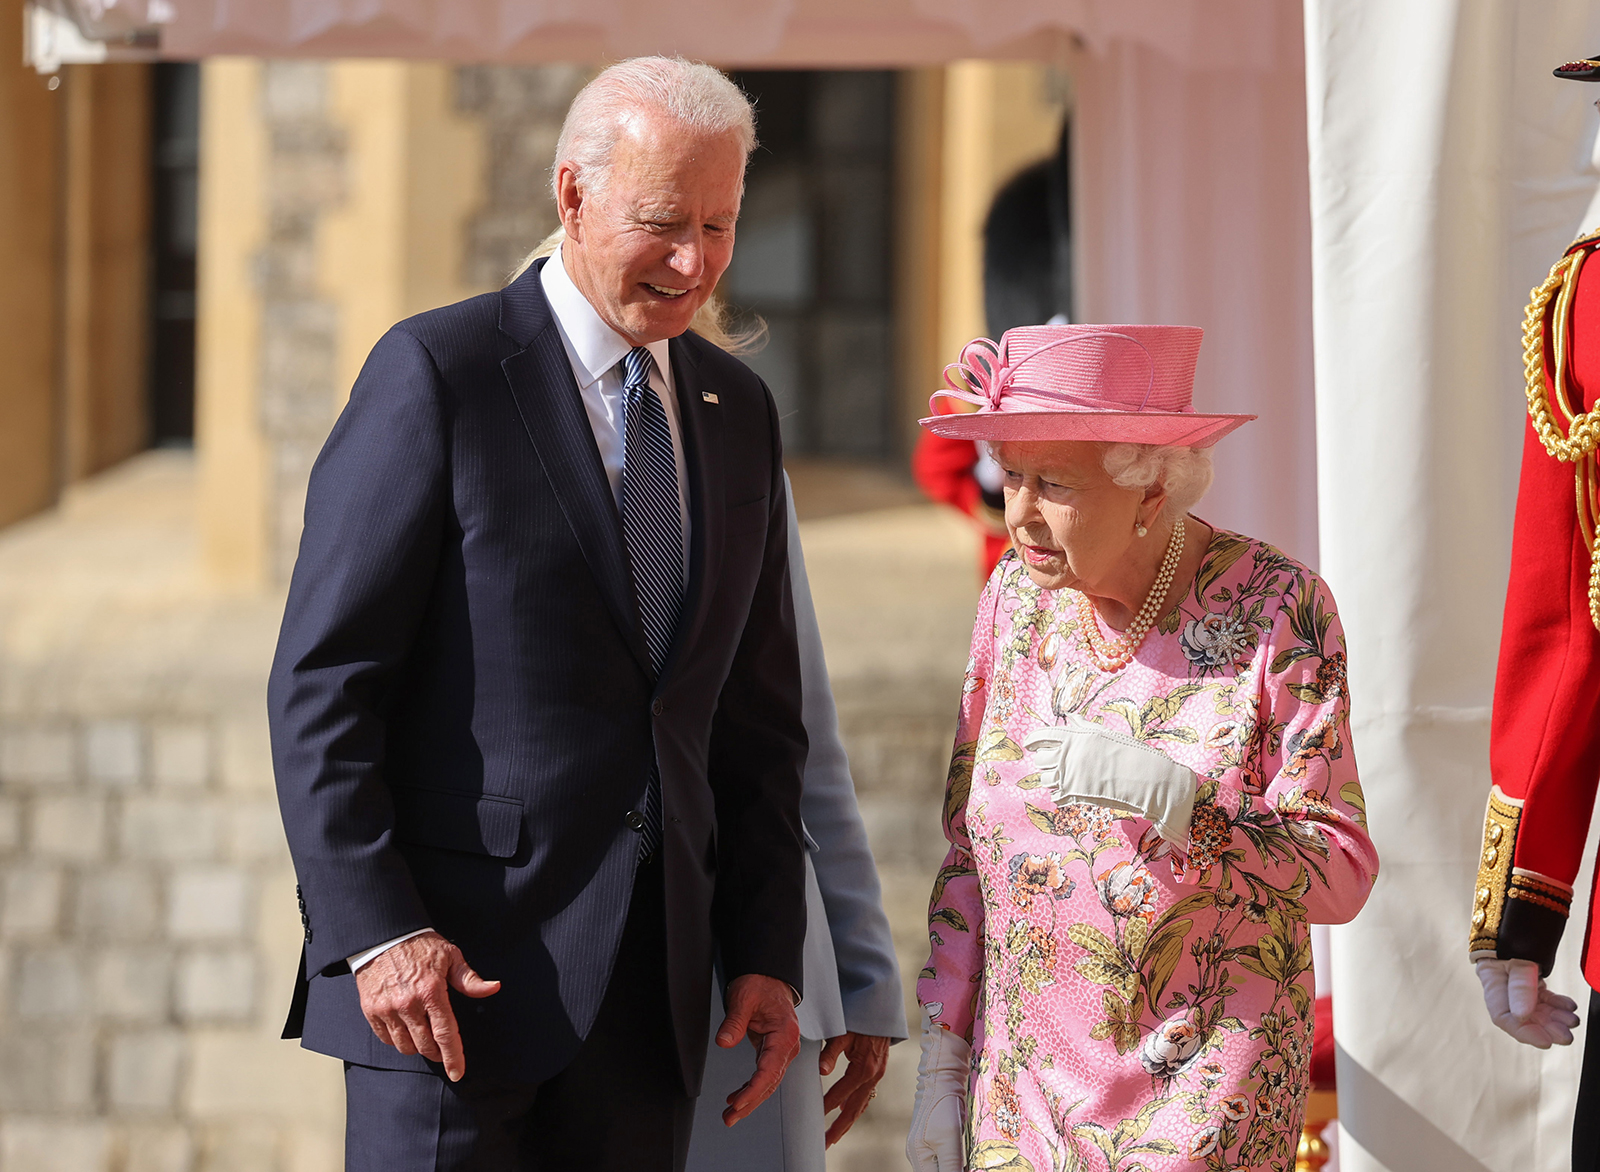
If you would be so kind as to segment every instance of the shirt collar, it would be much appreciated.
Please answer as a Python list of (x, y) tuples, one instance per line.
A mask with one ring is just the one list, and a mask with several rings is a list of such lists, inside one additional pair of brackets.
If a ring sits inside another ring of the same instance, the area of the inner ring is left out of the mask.
[[(564, 266), (562, 253), (559, 248), (541, 269), (541, 283), (550, 306), (580, 390), (586, 389), (612, 370), (633, 349), (633, 344), (608, 325), (572, 281)], [(666, 385), (672, 387), (669, 340), (664, 339), (647, 345)]]

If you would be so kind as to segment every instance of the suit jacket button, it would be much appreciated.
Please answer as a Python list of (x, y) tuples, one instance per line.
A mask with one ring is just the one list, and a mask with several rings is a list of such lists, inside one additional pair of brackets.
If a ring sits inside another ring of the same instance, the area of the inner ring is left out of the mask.
[(653, 702), (652, 707), (652, 711), (655, 716), (661, 716), (664, 712), (666, 707), (664, 701), (658, 697)]
[(636, 832), (642, 832), (644, 825), (644, 821), (641, 815), (637, 811), (629, 810), (625, 816), (625, 821), (628, 826)]

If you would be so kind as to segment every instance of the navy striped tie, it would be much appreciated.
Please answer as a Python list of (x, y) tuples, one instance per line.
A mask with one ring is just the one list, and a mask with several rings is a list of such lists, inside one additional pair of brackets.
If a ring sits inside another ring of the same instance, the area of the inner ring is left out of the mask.
[[(659, 676), (676, 632), (683, 595), (683, 552), (678, 476), (670, 426), (661, 400), (648, 383), (653, 358), (646, 347), (636, 347), (622, 360), (625, 410), (621, 516), (623, 537), (638, 604), (640, 618), (652, 668)], [(644, 800), (640, 855), (650, 858), (660, 846), (662, 835), (662, 808), (659, 767), (653, 758)]]

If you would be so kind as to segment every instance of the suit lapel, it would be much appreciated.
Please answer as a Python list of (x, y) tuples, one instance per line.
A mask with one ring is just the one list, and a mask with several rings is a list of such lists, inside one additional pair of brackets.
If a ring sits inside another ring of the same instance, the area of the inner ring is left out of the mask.
[[(536, 267), (504, 292), (505, 297), (520, 293), (515, 310), (522, 324), (538, 328), (522, 350), (501, 363), (524, 426), (610, 611), (633, 656), (647, 675), (653, 675), (642, 634), (616, 506), (566, 353), (537, 283), (531, 291), (524, 287), (530, 277), (537, 281)], [(540, 329), (536, 311), (542, 307), (544, 320)]]
[(693, 646), (706, 618), (722, 558), (725, 508), (723, 457), (723, 426), (720, 406), (701, 397), (704, 386), (692, 348), (681, 337), (672, 339), (670, 349), (676, 395), (685, 447), (685, 462), (689, 484), (690, 550), (689, 583), (672, 650), (662, 674), (665, 679)]

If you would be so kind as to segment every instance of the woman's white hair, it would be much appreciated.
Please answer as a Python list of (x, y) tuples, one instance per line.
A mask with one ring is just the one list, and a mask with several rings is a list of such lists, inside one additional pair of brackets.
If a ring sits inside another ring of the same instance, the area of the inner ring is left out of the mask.
[(551, 187), (556, 197), (557, 171), (562, 161), (575, 164), (578, 182), (588, 194), (599, 195), (607, 185), (613, 152), (630, 118), (643, 108), (667, 114), (688, 129), (703, 134), (734, 134), (747, 159), (757, 144), (754, 111), (749, 98), (723, 73), (711, 66), (677, 57), (649, 56), (629, 59), (604, 69), (579, 92), (569, 108), (556, 147)]
[(1141, 491), (1159, 483), (1168, 495), (1161, 514), (1161, 520), (1173, 521), (1186, 514), (1201, 500), (1213, 482), (1214, 470), (1210, 449), (1130, 443), (1103, 444), (1102, 465), (1117, 486)]

